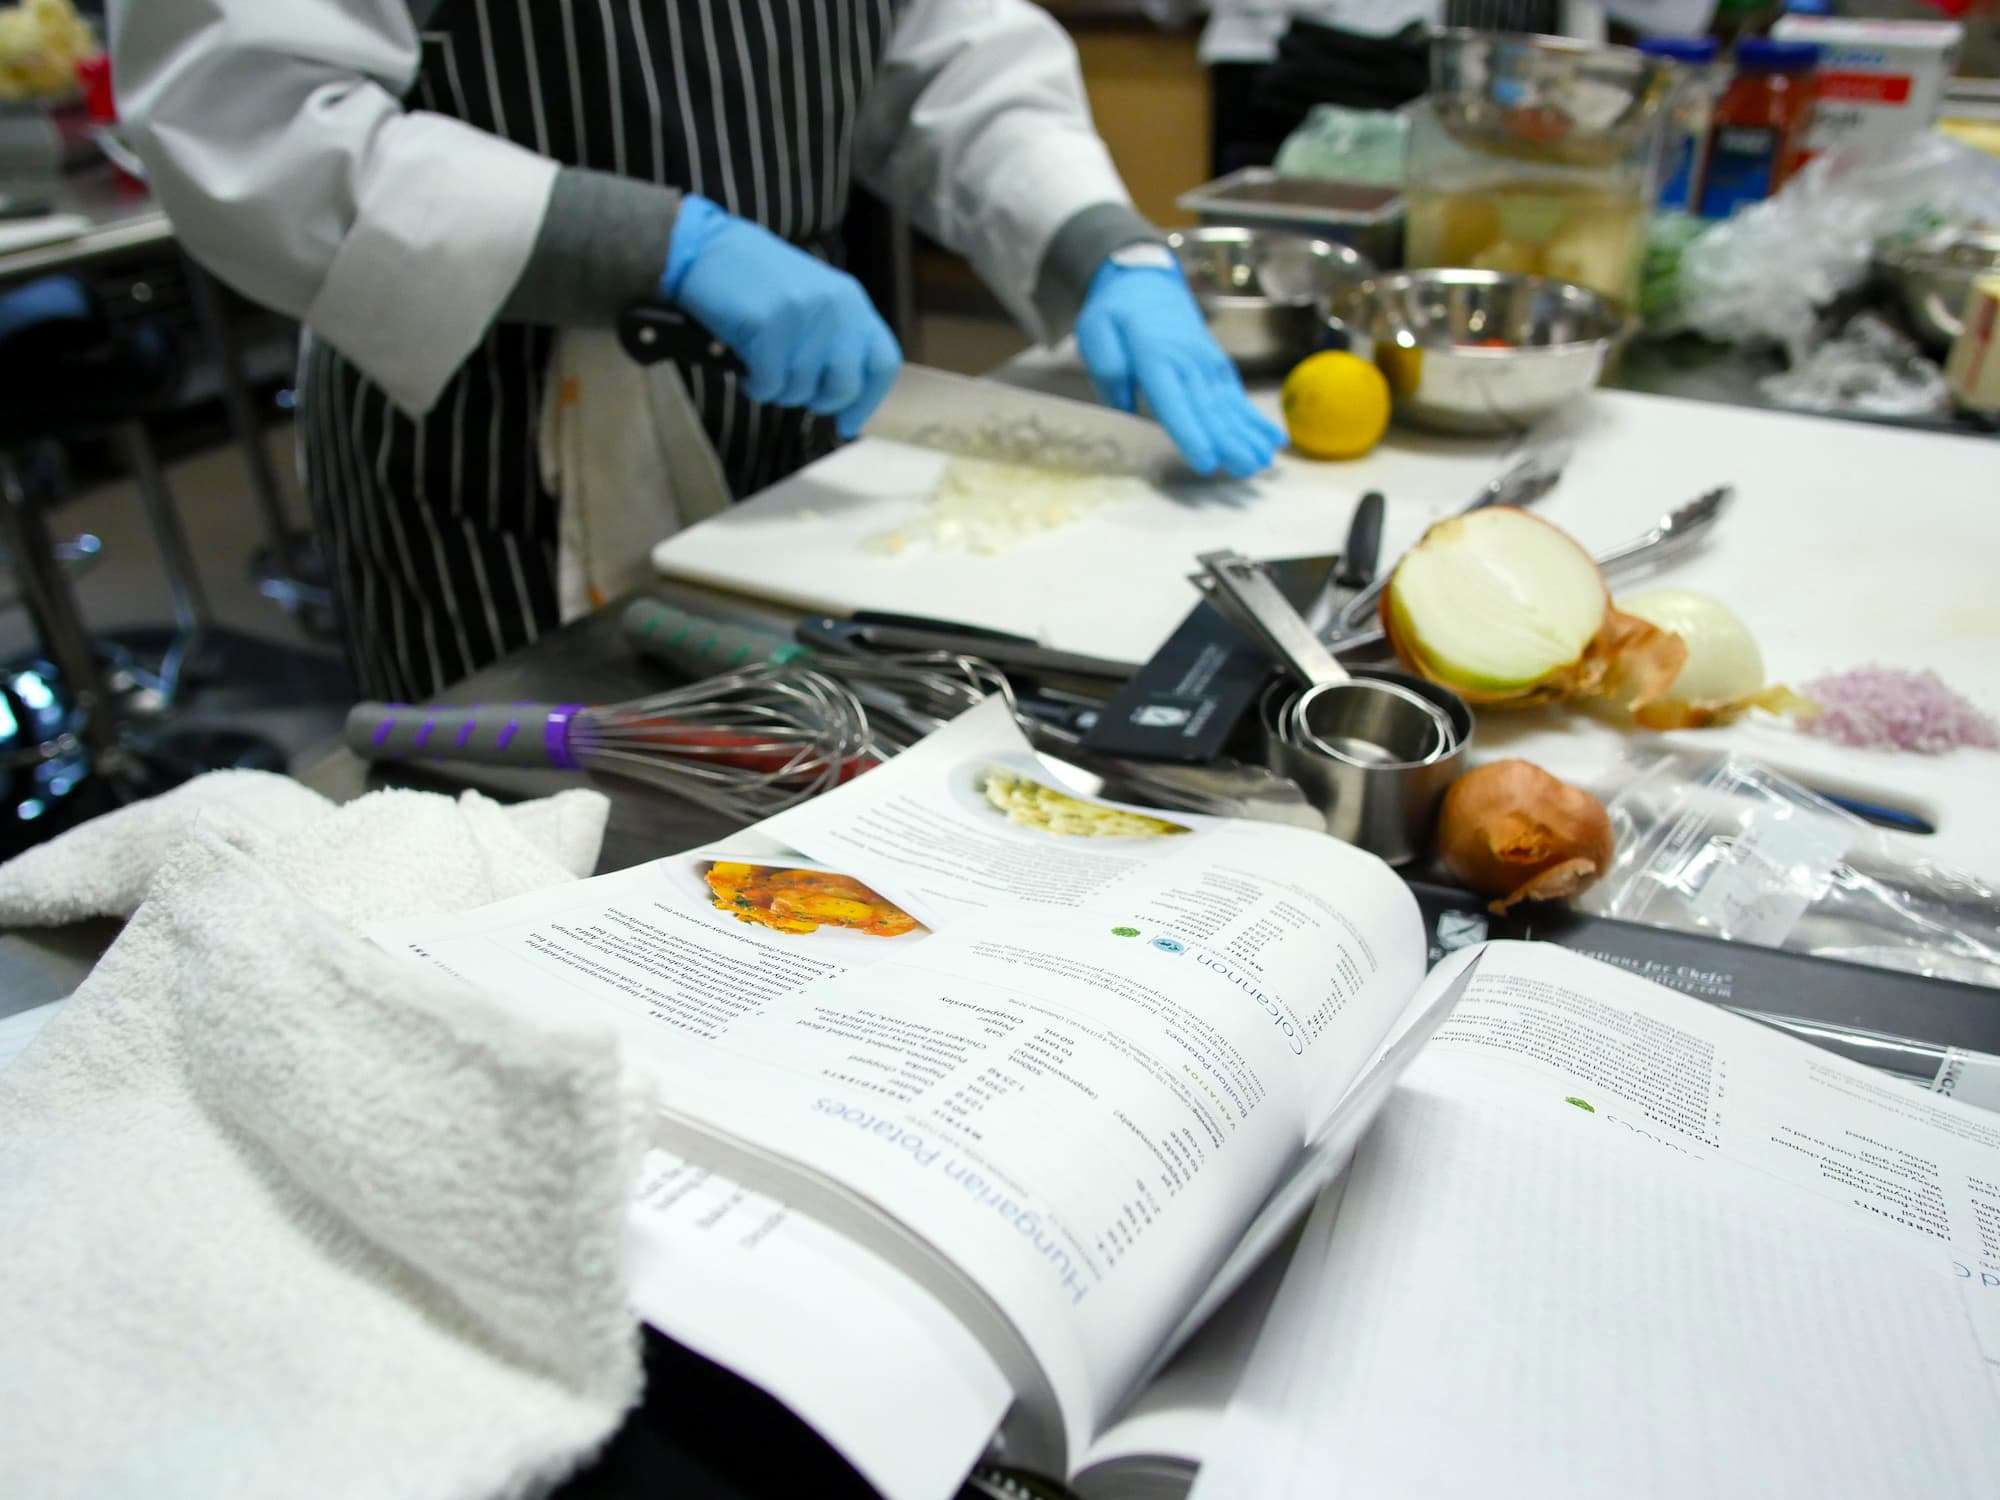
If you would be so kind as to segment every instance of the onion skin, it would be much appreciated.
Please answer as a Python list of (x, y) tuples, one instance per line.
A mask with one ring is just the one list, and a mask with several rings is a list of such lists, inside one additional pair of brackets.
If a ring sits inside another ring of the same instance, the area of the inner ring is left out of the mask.
[[(1395, 579), (1393, 572), (1378, 601), (1378, 617), (1387, 640), (1404, 668), (1453, 691), (1473, 705), (1501, 708), (1530, 707), (1571, 699), (1610, 699), (1633, 711), (1664, 698), (1687, 661), (1687, 646), (1678, 635), (1614, 608), (1606, 588), (1603, 624), (1578, 658), (1529, 686), (1495, 692), (1443, 675), (1411, 632), (1401, 609), (1394, 607)], [(1458, 518), (1448, 518), (1432, 527), (1411, 551), (1421, 549), (1432, 533)], [(1517, 514), (1557, 531), (1546, 519), (1519, 510)]]
[(1754, 709), (1777, 716), (1809, 721), (1823, 712), (1820, 705), (1782, 684), (1772, 684), (1752, 694), (1720, 703), (1693, 703), (1676, 699), (1661, 699), (1638, 708), (1634, 718), (1644, 728), (1655, 730), (1714, 727), (1729, 724)]
[(1452, 785), (1443, 802), (1436, 839), (1437, 858), (1447, 871), (1467, 887), (1490, 898), (1489, 909), (1500, 915), (1522, 900), (1566, 900), (1588, 887), (1610, 867), (1616, 842), (1605, 808), (1596, 798), (1527, 761), (1509, 758), (1474, 769)]

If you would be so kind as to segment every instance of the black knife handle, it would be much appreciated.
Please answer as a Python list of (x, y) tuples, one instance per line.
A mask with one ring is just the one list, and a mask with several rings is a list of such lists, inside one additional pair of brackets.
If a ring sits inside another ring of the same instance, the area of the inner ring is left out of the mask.
[(644, 366), (667, 360), (741, 375), (747, 370), (742, 360), (697, 320), (674, 308), (653, 304), (634, 304), (621, 313), (617, 327), (620, 344), (631, 359)]
[(1386, 503), (1382, 492), (1369, 491), (1360, 498), (1351, 521), (1336, 580), (1344, 588), (1359, 590), (1373, 583), (1378, 567)]

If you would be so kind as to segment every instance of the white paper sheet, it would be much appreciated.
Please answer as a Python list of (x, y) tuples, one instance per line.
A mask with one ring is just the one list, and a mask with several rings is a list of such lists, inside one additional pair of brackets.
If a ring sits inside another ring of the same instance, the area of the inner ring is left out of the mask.
[(1011, 1401), (1011, 1388), (984, 1349), (933, 1297), (866, 1249), (801, 1215), (662, 1150), (649, 1153), (628, 1219), (633, 1305), (649, 1324), (764, 1388), (808, 1419), (889, 1500), (948, 1500), (983, 1451)]
[(1890, 1495), (1980, 1498), (2000, 1494), (2000, 1422), (1963, 1306), (1935, 1256), (1836, 1207), (1725, 1162), (1688, 1160), (1606, 1132), (1563, 1102), (1468, 1096), (1434, 1074), (1404, 1088), (1357, 1157), (1321, 1265), (1301, 1257), (1272, 1317), (1307, 1328), (1259, 1353), (1194, 1500), (1476, 1495), (1485, 1500), (1544, 1500), (1555, 1493), (1677, 1500), (1690, 1496), (1874, 1500)]

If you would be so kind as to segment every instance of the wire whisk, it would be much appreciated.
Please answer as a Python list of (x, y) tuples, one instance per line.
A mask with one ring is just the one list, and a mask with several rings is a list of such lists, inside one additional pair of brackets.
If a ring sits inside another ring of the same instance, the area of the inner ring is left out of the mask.
[(735, 670), (667, 692), (606, 706), (528, 704), (425, 707), (362, 703), (349, 712), (345, 741), (358, 754), (371, 760), (444, 761), (615, 774), (659, 787), (730, 816), (752, 822), (819, 793), (879, 762), (898, 746), (882, 743), (861, 698), (828, 675), (807, 669), (767, 664)]

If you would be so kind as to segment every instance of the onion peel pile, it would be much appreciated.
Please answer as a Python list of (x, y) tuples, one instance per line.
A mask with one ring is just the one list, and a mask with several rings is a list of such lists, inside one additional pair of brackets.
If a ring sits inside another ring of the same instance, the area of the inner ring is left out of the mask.
[(1450, 786), (1442, 805), (1436, 839), (1436, 854), (1447, 871), (1468, 888), (1491, 898), (1488, 909), (1501, 915), (1523, 900), (1566, 900), (1588, 887), (1611, 866), (1616, 840), (1607, 812), (1595, 797), (1523, 759), (1506, 759), (1474, 769)]
[(1585, 550), (1559, 528), (1518, 508), (1494, 506), (1452, 517), (1433, 525), (1399, 562), (1381, 598), (1380, 617), (1387, 638), (1404, 666), (1473, 703), (1493, 707), (1525, 707), (1565, 700), (1606, 699), (1635, 710), (1664, 697), (1686, 662), (1687, 647), (1674, 633), (1614, 607), (1598, 566)]

